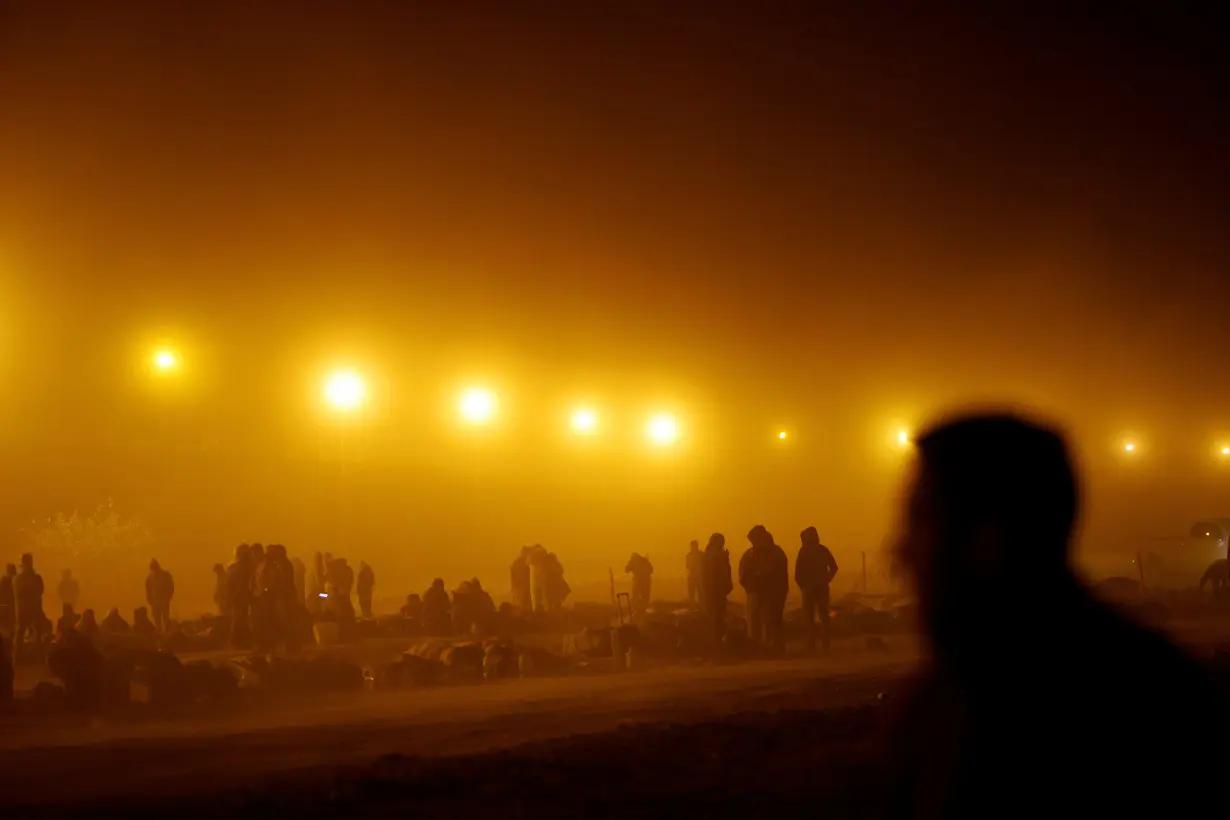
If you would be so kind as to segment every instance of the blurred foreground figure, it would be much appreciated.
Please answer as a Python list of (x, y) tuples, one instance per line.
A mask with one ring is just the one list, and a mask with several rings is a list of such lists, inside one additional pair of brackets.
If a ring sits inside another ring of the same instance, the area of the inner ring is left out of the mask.
[(1224, 558), (1215, 560), (1206, 570), (1200, 581), (1199, 587), (1202, 592), (1208, 585), (1215, 602), (1222, 603), (1226, 595), (1227, 587), (1230, 586), (1230, 561)]
[(801, 533), (801, 545), (795, 565), (795, 580), (802, 594), (803, 605), (808, 651), (814, 651), (816, 647), (816, 619), (818, 614), (821, 634), (821, 646), (827, 652), (830, 647), (830, 585), (838, 570), (838, 565), (830, 550), (821, 543), (815, 527), (809, 527)]
[(635, 617), (642, 615), (646, 610), (650, 601), (651, 593), (651, 582), (653, 571), (653, 566), (647, 557), (634, 552), (625, 567), (625, 572), (632, 574), (632, 587), (630, 599), (631, 614)]
[(687, 600), (689, 604), (696, 605), (700, 603), (700, 597), (703, 572), (704, 554), (700, 551), (698, 541), (692, 540), (689, 546), (689, 551), (685, 560), (685, 566), (687, 578)]
[(963, 417), (932, 430), (917, 439), (918, 459), (896, 556), (915, 582), (921, 623), (931, 648), (930, 664), (905, 707), (898, 741), (901, 766), (893, 795), (892, 816), (922, 818), (1041, 817), (1061, 809), (1069, 817), (1190, 817), (1209, 807), (1202, 784), (1220, 782), (1228, 758), (1210, 746), (1210, 740), (1227, 736), (1227, 704), (1198, 668), (1165, 639), (1128, 623), (1092, 599), (1068, 568), (1068, 551), (1078, 506), (1076, 483), (1064, 441), (1056, 434), (1007, 415)]
[(725, 537), (719, 533), (713, 533), (710, 537), (703, 555), (701, 586), (701, 603), (709, 624), (712, 640), (715, 647), (720, 645), (725, 637), (725, 619), (727, 603), (727, 597), (733, 589), (732, 571), (730, 563), (729, 552), (725, 548)]
[(76, 607), (78, 603), (80, 594), (80, 589), (77, 580), (73, 578), (71, 570), (66, 569), (62, 571), (62, 576), (57, 589), (58, 597), (62, 605), (65, 604)]
[(372, 600), (375, 581), (373, 569), (365, 562), (361, 560), (356, 582), (356, 589), (359, 600), (361, 613), (364, 618), (372, 618)]
[(757, 525), (748, 534), (750, 547), (741, 558), (739, 568), (739, 582), (747, 594), (747, 620), (749, 637), (753, 644), (779, 651), (784, 649), (782, 624), (784, 608), (789, 588), (788, 560), (784, 550), (774, 542), (773, 536), (761, 525)]
[(149, 573), (146, 582), (146, 599), (152, 611), (152, 618), (155, 631), (160, 634), (166, 632), (170, 618), (170, 605), (174, 592), (174, 584), (171, 573), (161, 568), (158, 560), (150, 560)]

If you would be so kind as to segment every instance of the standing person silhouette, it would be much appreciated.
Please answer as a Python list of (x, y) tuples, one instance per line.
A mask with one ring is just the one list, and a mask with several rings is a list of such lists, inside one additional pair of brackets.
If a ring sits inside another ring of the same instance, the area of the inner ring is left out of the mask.
[(1227, 736), (1227, 703), (1198, 667), (1167, 640), (1122, 619), (1090, 596), (1069, 568), (1069, 551), (1079, 506), (1076, 477), (1062, 436), (1010, 415), (970, 415), (941, 424), (917, 439), (917, 458), (896, 555), (913, 580), (931, 658), (901, 714), (898, 769), (890, 816), (917, 818), (1041, 817), (1061, 809), (1071, 817), (1187, 817), (1209, 808), (1201, 784), (1219, 782), (1227, 764), (1225, 752), (1213, 753), (1212, 739)]

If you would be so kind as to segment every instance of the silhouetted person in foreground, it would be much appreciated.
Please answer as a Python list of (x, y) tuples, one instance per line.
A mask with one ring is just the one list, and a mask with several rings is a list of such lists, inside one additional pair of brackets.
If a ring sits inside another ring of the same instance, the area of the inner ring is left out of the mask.
[(687, 584), (687, 600), (689, 604), (696, 605), (700, 604), (704, 559), (704, 554), (700, 551), (698, 541), (694, 540), (690, 542), (689, 549), (685, 561)]
[(366, 562), (361, 561), (356, 580), (356, 589), (359, 601), (362, 618), (372, 618), (372, 600), (375, 581), (374, 572)]
[(747, 617), (749, 637), (753, 644), (778, 651), (784, 649), (782, 628), (783, 612), (789, 588), (788, 559), (780, 546), (776, 545), (771, 534), (760, 524), (747, 533), (750, 547), (741, 558), (739, 568), (739, 582), (747, 594)]
[(174, 583), (171, 574), (162, 568), (157, 560), (150, 560), (149, 573), (146, 580), (146, 599), (152, 612), (152, 619), (156, 632), (160, 634), (167, 630), (170, 618), (170, 605), (174, 592)]
[(94, 610), (89, 607), (83, 611), (80, 621), (77, 626), (77, 631), (81, 634), (92, 640), (98, 637), (100, 630)]
[(28, 635), (37, 644), (42, 642), (47, 621), (43, 608), (44, 583), (42, 577), (35, 571), (33, 555), (25, 552), (21, 557), (21, 568), (14, 580), (14, 594), (16, 605), (16, 630), (13, 650), (18, 651)]
[(725, 637), (725, 620), (727, 604), (727, 597), (733, 589), (733, 581), (729, 553), (725, 548), (725, 537), (719, 533), (713, 533), (710, 537), (703, 556), (701, 583), (701, 602), (710, 630), (710, 635), (715, 647), (720, 645)]
[(0, 577), (0, 636), (11, 640), (14, 635), (16, 627), (16, 613), (15, 580), (17, 574), (16, 565), (7, 563), (4, 575)]
[(818, 615), (821, 635), (821, 646), (826, 653), (830, 647), (830, 585), (838, 570), (837, 562), (829, 549), (820, 542), (817, 531), (814, 527), (809, 527), (801, 533), (801, 545), (795, 565), (795, 580), (802, 594), (803, 614), (805, 621), (807, 649), (814, 652), (816, 645), (816, 620)]
[(649, 604), (651, 596), (651, 583), (653, 571), (653, 567), (647, 556), (643, 556), (634, 552), (625, 566), (625, 572), (632, 574), (632, 587), (629, 602), (632, 616), (637, 617), (644, 614)]
[(117, 607), (112, 607), (101, 623), (101, 632), (105, 635), (115, 636), (128, 634), (131, 630), (130, 625), (122, 617)]
[(78, 582), (72, 575), (71, 570), (67, 569), (62, 571), (62, 576), (57, 589), (58, 597), (61, 604), (66, 604), (76, 608), (79, 601), (80, 589)]
[(1079, 504), (1076, 483), (1065, 443), (1058, 435), (1007, 415), (965, 417), (934, 428), (917, 439), (918, 460), (896, 555), (916, 585), (920, 618), (932, 655), (915, 692), (906, 699), (899, 738), (900, 767), (890, 816), (924, 818), (1044, 817), (1060, 810), (1067, 817), (1189, 817), (1209, 808), (1201, 783), (1221, 782), (1227, 761), (1224, 751), (1211, 752), (1210, 739), (1227, 737), (1227, 703), (1198, 667), (1166, 640), (1122, 619), (1088, 595), (1069, 569), (1068, 553)]

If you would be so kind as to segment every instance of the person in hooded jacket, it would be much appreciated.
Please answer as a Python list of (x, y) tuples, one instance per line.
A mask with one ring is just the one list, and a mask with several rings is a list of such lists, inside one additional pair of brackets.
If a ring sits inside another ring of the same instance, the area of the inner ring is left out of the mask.
[(150, 560), (149, 573), (146, 580), (146, 596), (147, 602), (152, 610), (152, 617), (156, 632), (160, 634), (165, 633), (168, 627), (170, 618), (170, 605), (174, 592), (174, 584), (171, 573), (162, 568), (157, 560)]
[(830, 585), (838, 570), (838, 565), (831, 551), (821, 543), (815, 527), (809, 527), (801, 532), (801, 545), (795, 565), (795, 580), (802, 594), (807, 646), (808, 652), (816, 649), (816, 620), (818, 615), (823, 650), (827, 652), (830, 647)]
[(453, 633), (452, 608), (448, 593), (441, 578), (436, 578), (423, 596), (422, 602), (423, 624), (427, 634), (435, 636), (445, 636)]
[(771, 534), (761, 525), (757, 525), (748, 534), (750, 547), (741, 558), (739, 566), (739, 581), (747, 595), (747, 616), (749, 636), (754, 645), (779, 651), (784, 647), (782, 626), (785, 604), (789, 587), (788, 559), (780, 546), (776, 545)]
[(701, 604), (709, 625), (711, 637), (715, 647), (720, 645), (725, 637), (725, 620), (727, 605), (727, 597), (733, 589), (732, 574), (729, 553), (725, 546), (725, 537), (720, 533), (713, 533), (710, 537), (705, 550), (701, 578)]

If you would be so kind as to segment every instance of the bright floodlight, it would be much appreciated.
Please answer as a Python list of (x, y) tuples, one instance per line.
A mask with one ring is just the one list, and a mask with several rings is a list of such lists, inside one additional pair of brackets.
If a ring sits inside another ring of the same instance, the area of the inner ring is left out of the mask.
[(497, 407), (497, 396), (492, 392), (482, 388), (470, 388), (463, 393), (459, 405), (460, 412), (464, 420), (472, 424), (486, 424), (494, 417)]
[(178, 358), (174, 351), (167, 349), (161, 349), (156, 351), (153, 357), (153, 363), (156, 369), (166, 372), (174, 369), (178, 363)]
[(1221, 454), (1224, 456), (1230, 456), (1230, 447), (1223, 447), (1221, 450)]
[(1124, 450), (1127, 452), (1134, 452), (1136, 447), (1135, 443), (1129, 442), (1124, 445)]
[(670, 414), (663, 413), (651, 417), (647, 425), (647, 435), (653, 443), (660, 445), (669, 445), (675, 441), (678, 433), (676, 418)]
[(787, 439), (788, 435), (786, 431), (782, 431), (778, 433), (778, 436), (779, 440), (783, 440)]
[(325, 382), (324, 391), (324, 397), (327, 403), (336, 410), (349, 412), (359, 409), (366, 398), (367, 392), (366, 384), (362, 376), (352, 371), (339, 371), (330, 375)]
[(585, 408), (580, 408), (575, 411), (572, 416), (570, 421), (573, 431), (579, 434), (593, 434), (596, 430), (598, 421), (596, 413), (592, 410)]
[(897, 432), (897, 443), (902, 446), (909, 445), (910, 439), (908, 431), (902, 429)]

